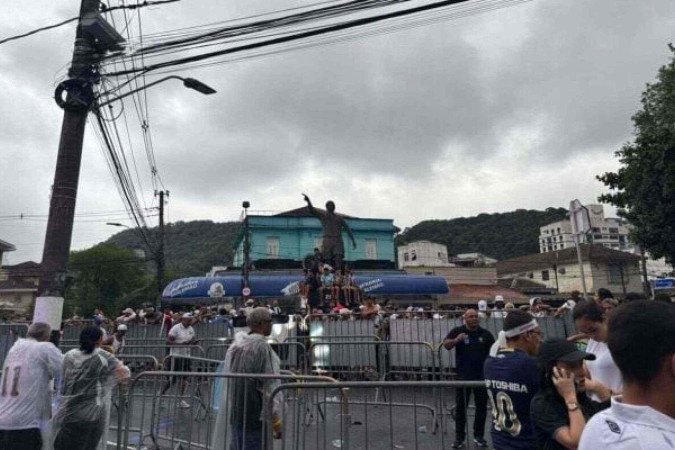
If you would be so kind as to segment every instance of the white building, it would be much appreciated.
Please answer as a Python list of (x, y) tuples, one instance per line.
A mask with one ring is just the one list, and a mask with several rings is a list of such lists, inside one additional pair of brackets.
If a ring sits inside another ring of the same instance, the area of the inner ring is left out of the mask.
[[(574, 248), (564, 249), (523, 256), (501, 261), (496, 264), (497, 271), (499, 278), (520, 279), (528, 279), (541, 284), (562, 293), (568, 293), (574, 290), (582, 291), (581, 273), (578, 263), (576, 252)], [(639, 257), (628, 252), (618, 251), (599, 245), (581, 244), (581, 250), (586, 286), (589, 292), (594, 292), (601, 288), (606, 288), (615, 293), (643, 292), (642, 278), (639, 265)]]
[(449, 267), (453, 266), (448, 261), (447, 246), (429, 241), (415, 241), (397, 248), (398, 256), (398, 266), (402, 269), (408, 267)]
[[(633, 246), (627, 241), (630, 228), (625, 222), (617, 218), (605, 218), (603, 205), (595, 204), (586, 206), (589, 212), (591, 230), (580, 238), (580, 243), (599, 244), (611, 249), (625, 251), (633, 251)], [(540, 227), (539, 245), (541, 253), (574, 247), (574, 242), (572, 236), (572, 227), (569, 218)]]

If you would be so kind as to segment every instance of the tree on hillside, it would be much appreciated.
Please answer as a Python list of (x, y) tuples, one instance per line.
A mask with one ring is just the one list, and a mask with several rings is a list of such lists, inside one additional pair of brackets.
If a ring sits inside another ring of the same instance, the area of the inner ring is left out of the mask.
[(613, 191), (603, 195), (598, 200), (620, 207), (619, 214), (627, 219), (634, 227), (633, 239), (656, 258), (664, 257), (671, 262), (675, 261), (675, 179), (675, 48), (671, 43), (669, 47), (674, 56), (670, 63), (660, 68), (656, 83), (648, 84), (642, 95), (642, 108), (632, 118), (635, 128), (635, 142), (625, 144), (616, 154), (622, 165), (617, 172), (608, 172), (596, 177)]
[[(109, 314), (117, 313), (121, 309), (128, 306), (136, 307), (145, 301), (150, 301), (154, 303), (156, 290), (152, 278), (146, 275), (144, 268), (145, 261), (135, 255), (133, 251), (117, 247), (110, 244), (103, 243), (86, 250), (72, 252), (69, 261), (69, 272), (73, 274), (73, 280), (65, 294), (65, 314), (72, 314), (77, 310), (80, 315), (90, 316), (95, 308), (101, 307)], [(146, 289), (149, 294), (143, 294)]]

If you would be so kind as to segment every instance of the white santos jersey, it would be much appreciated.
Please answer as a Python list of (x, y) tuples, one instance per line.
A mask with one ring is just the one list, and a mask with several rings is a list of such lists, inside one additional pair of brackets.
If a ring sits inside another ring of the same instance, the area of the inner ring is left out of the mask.
[(40, 422), (49, 418), (51, 413), (50, 380), (56, 377), (60, 372), (63, 356), (61, 352), (50, 342), (39, 342), (29, 338), (18, 340), (11, 348), (4, 362), (2, 377), (0, 383), (0, 430), (16, 430), (34, 428), (38, 428)]

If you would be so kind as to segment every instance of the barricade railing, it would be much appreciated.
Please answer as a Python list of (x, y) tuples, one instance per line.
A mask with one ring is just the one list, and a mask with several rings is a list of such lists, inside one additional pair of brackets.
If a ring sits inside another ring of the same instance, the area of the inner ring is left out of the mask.
[[(302, 414), (312, 414), (317, 404), (307, 397), (308, 392), (304, 388), (310, 382), (335, 383), (334, 379), (320, 376), (241, 374), (174, 372), (144, 372), (132, 380), (121, 403), (126, 405), (122, 412), (114, 417), (111, 428), (117, 436), (116, 443), (119, 449), (165, 448), (200, 449), (226, 449), (225, 443), (230, 443), (236, 435), (247, 440), (256, 437), (261, 438), (271, 432), (269, 415), (265, 410), (268, 398), (276, 386), (290, 385), (295, 389), (284, 391), (284, 400), (278, 395), (274, 398), (286, 405), (301, 405)], [(177, 382), (165, 389), (170, 378), (176, 378)], [(222, 441), (213, 443), (214, 436)], [(246, 423), (246, 428), (237, 425)], [(216, 425), (219, 431), (214, 434)], [(213, 447), (220, 442), (220, 447)]]
[(310, 348), (312, 373), (331, 375), (340, 379), (363, 380), (383, 380), (395, 378), (433, 379), (437, 372), (436, 353), (435, 349), (430, 343), (424, 342), (355, 341), (327, 341), (313, 344)]
[(155, 371), (160, 369), (160, 364), (154, 356), (150, 355), (139, 355), (117, 354), (114, 356), (123, 362), (131, 370), (132, 374), (139, 373), (146, 371)]
[(201, 357), (174, 355), (169, 355), (164, 360), (162, 364), (162, 370), (166, 371), (189, 372), (216, 372), (223, 360), (212, 359)]
[[(296, 373), (303, 374), (307, 373), (310, 359), (306, 346), (299, 342), (291, 341), (279, 342), (270, 341), (269, 343), (280, 359), (281, 368)], [(230, 344), (215, 344), (207, 347), (205, 351), (206, 358), (222, 361), (225, 357)]]
[(139, 344), (131, 345), (125, 344), (122, 350), (124, 354), (131, 355), (151, 355), (160, 361), (171, 354), (171, 349), (190, 349), (190, 356), (204, 357), (204, 349), (199, 345), (181, 345), (157, 344), (137, 345)]
[[(452, 415), (455, 410), (455, 401), (460, 391), (464, 394), (470, 389), (485, 390), (484, 381), (416, 381), (412, 382), (363, 382), (309, 383), (303, 386), (303, 392), (317, 407), (316, 421), (307, 421), (305, 411), (285, 402), (280, 402), (276, 397), (286, 398), (286, 393), (293, 390), (292, 386), (282, 385), (277, 387), (268, 402), (267, 408), (268, 414), (281, 404), (282, 412), (281, 443), (273, 446), (287, 450), (323, 449), (410, 449), (449, 448), (458, 435)], [(468, 420), (462, 431), (465, 437), (471, 436), (467, 429), (473, 428), (474, 412), (470, 411)], [(268, 443), (273, 443), (273, 433), (269, 432), (266, 436)], [(484, 435), (489, 440), (488, 424), (486, 419)]]

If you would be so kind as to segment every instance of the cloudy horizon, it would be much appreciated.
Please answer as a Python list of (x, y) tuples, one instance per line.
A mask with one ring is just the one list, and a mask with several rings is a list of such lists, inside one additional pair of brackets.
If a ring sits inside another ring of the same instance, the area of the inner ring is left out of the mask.
[[(605, 188), (594, 176), (620, 167), (613, 153), (632, 137), (631, 116), (639, 109), (641, 92), (671, 56), (667, 44), (674, 41), (675, 3), (670, 0), (639, 2), (627, 0), (535, 0), (502, 9), (395, 32), (238, 62), (182, 71), (179, 75), (196, 77), (219, 91), (208, 98), (170, 82), (148, 89), (148, 106), (156, 163), (164, 185), (170, 192), (167, 220), (238, 220), (243, 199), (251, 202), (251, 210), (281, 211), (303, 206), (301, 192), (306, 192), (317, 206), (334, 199), (339, 212), (356, 216), (392, 218), (401, 229), (427, 219), (443, 219), (514, 210), (566, 207), (573, 198), (593, 204)], [(0, 142), (4, 153), (0, 181), (0, 239), (15, 244), (18, 250), (7, 254), (4, 263), (40, 261), (62, 115), (52, 98), (55, 83), (70, 59), (75, 26), (71, 24), (0, 46), (0, 85), (8, 98), (0, 112)], [(105, 222), (130, 223), (89, 121), (85, 139), (72, 249), (85, 249), (121, 230)], [(148, 34), (220, 21), (308, 2), (293, 0), (230, 2), (183, 0), (142, 10), (143, 32)], [(0, 9), (1, 39), (77, 15), (79, 0), (63, 0), (57, 4), (28, 0), (4, 2)], [(156, 206), (141, 135), (132, 131), (132, 142), (126, 149), (144, 207)], [(131, 130), (139, 126), (131, 103), (125, 103)], [(41, 216), (22, 220), (7, 218), (21, 213)], [(149, 226), (158, 223), (155, 216), (147, 218)], [(615, 210), (605, 205), (606, 215)]]

